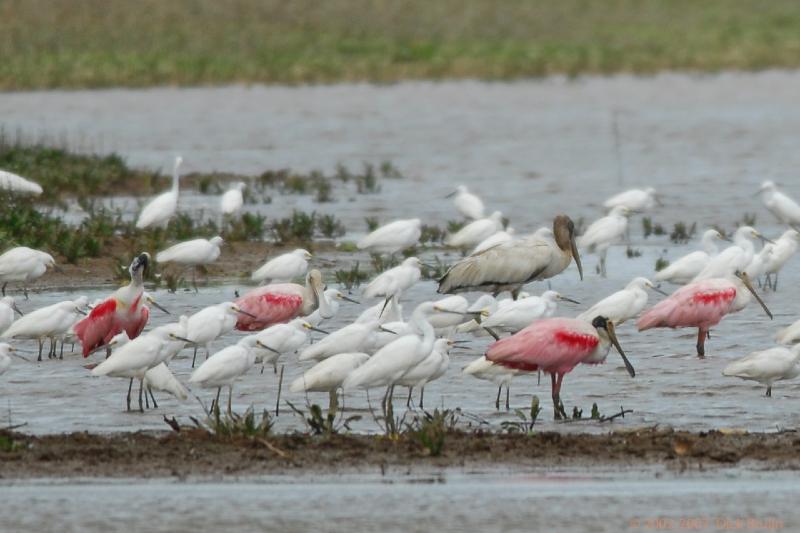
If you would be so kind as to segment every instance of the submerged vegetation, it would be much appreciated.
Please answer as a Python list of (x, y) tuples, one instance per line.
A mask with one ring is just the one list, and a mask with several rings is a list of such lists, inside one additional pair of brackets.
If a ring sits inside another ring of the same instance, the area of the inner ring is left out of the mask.
[(132, 3), (121, 0), (6, 0), (0, 8), (0, 50), (0, 89), (216, 84), (249, 82), (294, 83), (368, 80), (382, 82), (412, 79), (474, 78), (505, 79), (546, 75), (625, 72), (650, 73), (668, 68), (702, 71), (800, 66), (800, 6), (792, 0), (670, 0), (563, 0), (556, 2), (495, 2), (487, 0), (425, 2), (421, 0), (382, 1), (350, 0), (313, 1), (237, 0), (221, 3), (211, 0), (144, 1)]

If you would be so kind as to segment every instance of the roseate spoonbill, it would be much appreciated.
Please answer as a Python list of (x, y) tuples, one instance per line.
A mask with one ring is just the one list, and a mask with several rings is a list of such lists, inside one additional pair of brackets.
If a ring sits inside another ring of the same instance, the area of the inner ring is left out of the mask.
[(746, 356), (727, 365), (721, 374), (725, 376), (736, 377), (746, 380), (756, 381), (767, 386), (766, 397), (772, 397), (772, 386), (774, 382), (782, 380), (792, 379), (800, 375), (800, 345), (796, 345), (790, 348), (784, 347), (774, 347), (766, 350), (753, 352)]
[(605, 278), (607, 274), (606, 267), (606, 257), (608, 248), (612, 245), (622, 243), (628, 227), (628, 218), (631, 212), (626, 206), (617, 206), (612, 209), (609, 214), (593, 222), (587, 229), (584, 234), (579, 237), (577, 242), (579, 247), (587, 250), (591, 253), (596, 253), (600, 259), (598, 271)]
[(625, 288), (610, 295), (596, 303), (586, 311), (579, 314), (577, 318), (586, 321), (590, 321), (597, 316), (603, 316), (612, 321), (617, 327), (628, 320), (636, 317), (644, 310), (648, 301), (648, 294), (646, 289), (650, 289), (667, 297), (668, 295), (655, 286), (651, 281), (643, 277), (636, 277)]
[(416, 307), (409, 322), (412, 332), (408, 334), (400, 336), (379, 350), (365, 363), (350, 373), (344, 381), (342, 386), (345, 391), (359, 388), (366, 389), (386, 386), (387, 390), (382, 405), (384, 411), (391, 410), (392, 387), (406, 372), (427, 357), (433, 349), (435, 338), (435, 334), (433, 328), (428, 321), (428, 316), (434, 312), (434, 302), (423, 302)]
[(43, 344), (45, 339), (51, 339), (51, 346), (48, 355), (51, 359), (56, 356), (55, 349), (56, 340), (67, 334), (73, 325), (78, 314), (87, 314), (82, 310), (89, 300), (85, 297), (81, 297), (75, 300), (65, 301), (34, 310), (16, 321), (2, 334), (3, 338), (33, 339), (39, 341), (39, 353), (38, 360), (41, 361)]
[(368, 360), (369, 356), (364, 353), (347, 352), (337, 354), (321, 361), (306, 371), (291, 383), (290, 391), (294, 393), (305, 392), (329, 392), (329, 407), (327, 411), (331, 414), (335, 414), (338, 409), (338, 403), (337, 392), (348, 375)]
[(420, 399), (419, 408), (424, 409), (424, 388), (426, 384), (436, 380), (445, 374), (450, 362), (449, 352), (450, 348), (454, 345), (454, 341), (444, 338), (435, 340), (433, 349), (429, 355), (419, 363), (411, 368), (397, 381), (396, 385), (408, 387), (409, 392), (406, 406), (410, 408), (413, 389), (417, 386), (420, 390)]
[(296, 249), (294, 251), (280, 255), (268, 261), (258, 269), (252, 273), (251, 279), (260, 283), (289, 282), (296, 278), (305, 276), (308, 268), (308, 261), (312, 258), (312, 254), (304, 249)]
[(532, 296), (514, 301), (508, 301), (503, 305), (498, 307), (496, 311), (482, 319), (481, 326), (485, 329), (513, 333), (520, 331), (536, 320), (553, 316), (557, 309), (558, 301), (565, 301), (578, 304), (576, 300), (566, 297), (555, 291), (550, 290), (544, 292), (540, 297)]
[(106, 299), (94, 307), (88, 316), (73, 326), (73, 330), (82, 344), (83, 357), (86, 357), (99, 347), (107, 345), (111, 338), (124, 330), (130, 339), (136, 338), (144, 328), (149, 318), (149, 309), (144, 302), (143, 274), (150, 261), (149, 253), (142, 253), (134, 259), (129, 267), (129, 273), (131, 277), (130, 284), (119, 289)]
[(206, 357), (210, 357), (210, 344), (215, 340), (225, 334), (233, 331), (241, 315), (251, 318), (255, 318), (253, 315), (241, 309), (239, 305), (232, 302), (225, 302), (202, 309), (188, 318), (187, 324), (186, 337), (194, 345), (194, 351), (192, 363), (194, 369), (198, 347), (203, 346), (206, 351)]
[(454, 192), (450, 193), (446, 197), (454, 197), (453, 202), (458, 212), (466, 218), (476, 220), (480, 219), (484, 217), (484, 205), (482, 200), (476, 195), (470, 192), (467, 187), (463, 185), (459, 185)]
[(643, 212), (651, 210), (656, 204), (661, 205), (655, 189), (651, 187), (644, 189), (630, 189), (617, 194), (607, 199), (603, 204), (605, 208), (610, 210), (616, 207), (622, 206), (633, 212)]
[(514, 240), (494, 247), (482, 253), (467, 257), (454, 264), (440, 280), (438, 289), (438, 293), (452, 293), (466, 291), (483, 290), (492, 292), (496, 295), (505, 290), (510, 290), (515, 298), (523, 285), (532, 281), (550, 278), (562, 272), (574, 258), (582, 280), (582, 268), (575, 241), (575, 230), (573, 221), (566, 215), (558, 215), (553, 222), (553, 232), (555, 239), (537, 235)]
[[(778, 274), (786, 263), (797, 251), (800, 240), (800, 232), (793, 230), (787, 230), (780, 238), (776, 240), (772, 250), (772, 254), (769, 259), (766, 266), (767, 284), (773, 290), (777, 290)], [(774, 280), (771, 279), (774, 274)]]
[(507, 367), (525, 371), (543, 371), (551, 375), (552, 395), (555, 419), (567, 418), (567, 416), (560, 399), (560, 391), (563, 377), (579, 364), (596, 364), (604, 362), (612, 343), (620, 354), (627, 370), (631, 377), (635, 377), (635, 371), (618, 342), (615, 333), (613, 322), (605, 317), (597, 316), (590, 324), (582, 320), (565, 318), (550, 318), (537, 321), (512, 336), (499, 340), (489, 346), (486, 355), (487, 360)]
[(480, 242), (472, 251), (470, 255), (478, 254), (495, 246), (509, 242), (513, 240), (513, 236), (515, 232), (514, 228), (510, 227), (505, 230), (498, 231)]
[(0, 282), (2, 282), (2, 295), (5, 296), (6, 287), (9, 282), (20, 282), (23, 286), (24, 296), (28, 298), (27, 284), (43, 276), (49, 267), (55, 267), (55, 260), (50, 254), (26, 247), (17, 247), (9, 250), (0, 255)]
[(200, 238), (179, 243), (157, 253), (156, 260), (160, 263), (172, 262), (192, 269), (192, 283), (197, 293), (196, 272), (198, 266), (210, 264), (217, 260), (220, 254), (220, 248), (224, 242), (221, 236), (216, 236), (210, 239), (206, 239)]
[(760, 232), (749, 226), (742, 226), (737, 229), (733, 238), (734, 244), (728, 247), (719, 254), (711, 258), (706, 266), (692, 281), (696, 281), (706, 279), (723, 277), (736, 270), (744, 271), (750, 263), (755, 253), (755, 249), (751, 238), (758, 238), (766, 242), (774, 243), (763, 236)]
[(358, 241), (357, 245), (358, 249), (367, 250), (374, 253), (378, 253), (393, 254), (415, 246), (418, 242), (421, 235), (421, 219), (416, 219), (397, 220), (380, 227), (376, 229)]
[(36, 183), (11, 172), (0, 170), (0, 190), (4, 190), (16, 193), (39, 195), (43, 192), (42, 187)]
[(785, 345), (788, 345), (800, 343), (800, 320), (797, 320), (786, 328), (782, 329), (774, 336), (777, 343)]
[(720, 240), (731, 241), (727, 237), (723, 236), (717, 229), (709, 229), (704, 232), (701, 242), (702, 250), (692, 252), (678, 259), (661, 270), (657, 271), (654, 276), (654, 279), (659, 282), (664, 281), (675, 284), (683, 285), (692, 281), (708, 264), (711, 258), (718, 255), (719, 251), (715, 241)]
[(257, 331), (278, 323), (283, 323), (299, 316), (307, 316), (318, 308), (322, 318), (329, 318), (333, 315), (323, 293), (325, 289), (321, 273), (314, 268), (307, 274), (305, 286), (290, 283), (284, 284), (273, 284), (259, 287), (250, 291), (235, 301), (239, 308), (245, 312), (245, 316), (240, 316), (235, 328), (240, 331)]
[(638, 331), (661, 327), (677, 328), (682, 327), (698, 327), (697, 353), (700, 358), (705, 356), (704, 344), (710, 328), (718, 324), (725, 315), (739, 311), (745, 307), (750, 300), (751, 293), (772, 320), (772, 314), (755, 291), (746, 273), (738, 271), (724, 278), (714, 278), (697, 281), (683, 287), (644, 313), (637, 321)]
[(410, 288), (419, 281), (421, 277), (420, 260), (416, 257), (408, 257), (399, 265), (389, 269), (376, 276), (367, 286), (363, 292), (364, 298), (381, 297), (389, 298), (394, 295), (401, 296), (403, 292)]
[(494, 211), (489, 217), (476, 220), (466, 225), (446, 238), (444, 242), (448, 246), (456, 248), (470, 248), (476, 246), (499, 231), (503, 229), (502, 213), (499, 211)]
[[(329, 312), (330, 316), (326, 318), (329, 319), (335, 317), (339, 310), (340, 305), (340, 301), (344, 301), (355, 304), (361, 303), (347, 296), (337, 289), (326, 289), (323, 294), (329, 308)], [(304, 319), (314, 326), (319, 326), (325, 319), (323, 319), (318, 308)]]
[(372, 343), (380, 325), (378, 319), (373, 321), (360, 323), (356, 322), (345, 326), (338, 330), (331, 333), (317, 342), (304, 348), (299, 355), (299, 361), (316, 360), (322, 360), (342, 352), (363, 352)]
[(471, 375), (478, 379), (490, 381), (498, 386), (498, 391), (495, 406), (498, 411), (500, 408), (500, 398), (503, 386), (506, 386), (506, 410), (509, 410), (510, 383), (514, 377), (521, 372), (514, 368), (508, 368), (500, 364), (496, 364), (486, 359), (486, 356), (481, 356), (465, 367), (462, 372), (466, 375)]
[(198, 384), (203, 388), (217, 388), (217, 393), (215, 401), (212, 405), (212, 412), (215, 404), (219, 409), (219, 398), (222, 387), (229, 387), (229, 392), (227, 412), (229, 417), (232, 416), (231, 401), (233, 385), (236, 379), (242, 376), (254, 365), (256, 354), (254, 350), (257, 340), (252, 336), (248, 336), (241, 339), (237, 344), (225, 348), (215, 353), (200, 365), (191, 375), (189, 382)]
[(15, 313), (19, 314), (19, 316), (23, 316), (23, 314), (17, 306), (13, 297), (8, 296), (6, 297), (0, 298), (0, 335), (15, 321)]
[(780, 222), (791, 225), (795, 225), (800, 224), (800, 205), (794, 200), (782, 192), (780, 192), (774, 182), (768, 180), (763, 182), (757, 194), (761, 195), (764, 205)]
[(179, 170), (182, 163), (182, 157), (178, 156), (175, 159), (174, 164), (171, 190), (157, 196), (144, 207), (136, 223), (137, 228), (142, 229), (153, 227), (166, 226), (170, 219), (175, 213), (177, 209), (179, 192), (179, 181), (180, 177)]
[(167, 328), (158, 328), (148, 333), (122, 343), (120, 347), (112, 352), (110, 356), (94, 368), (91, 373), (94, 376), (106, 376), (127, 378), (131, 379), (129, 386), (127, 398), (127, 410), (130, 410), (130, 396), (133, 379), (138, 379), (140, 384), (139, 391), (139, 411), (144, 412), (143, 401), (144, 381), (146, 373), (152, 368), (162, 363), (159, 357), (164, 348), (164, 344), (175, 341), (188, 342), (188, 339), (177, 336)]
[(245, 182), (237, 182), (221, 196), (220, 203), (220, 210), (223, 215), (232, 215), (238, 212), (244, 205), (243, 191), (246, 187)]

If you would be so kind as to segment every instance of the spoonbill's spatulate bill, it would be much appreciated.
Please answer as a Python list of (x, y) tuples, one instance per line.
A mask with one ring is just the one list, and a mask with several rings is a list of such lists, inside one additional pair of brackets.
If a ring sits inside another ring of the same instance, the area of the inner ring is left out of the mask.
[(536, 235), (501, 244), (476, 255), (469, 256), (455, 263), (439, 281), (438, 293), (454, 293), (464, 291), (488, 291), (496, 294), (509, 289), (515, 296), (524, 284), (537, 280), (547, 279), (563, 272), (574, 258), (581, 280), (583, 276), (581, 264), (575, 241), (575, 225), (567, 215), (558, 215), (553, 222), (553, 239)]

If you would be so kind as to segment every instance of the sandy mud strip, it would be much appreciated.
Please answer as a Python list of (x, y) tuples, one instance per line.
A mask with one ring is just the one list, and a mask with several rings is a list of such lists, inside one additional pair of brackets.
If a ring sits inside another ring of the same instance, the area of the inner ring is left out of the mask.
[(756, 469), (800, 469), (800, 434), (795, 432), (767, 433), (708, 432), (696, 433), (648, 428), (634, 431), (618, 431), (600, 435), (541, 432), (531, 436), (485, 433), (452, 432), (447, 435), (441, 456), (434, 457), (411, 435), (402, 435), (396, 439), (364, 435), (332, 435), (328, 436), (278, 435), (265, 438), (218, 438), (199, 430), (157, 433), (99, 434), (77, 433), (60, 435), (34, 436), (8, 432), (0, 433), (0, 479), (92, 477), (172, 477), (231, 475), (258, 475), (306, 472), (328, 473), (420, 468), (472, 468), (598, 466), (609, 465), (632, 466), (659, 465), (678, 470), (731, 465), (741, 463)]

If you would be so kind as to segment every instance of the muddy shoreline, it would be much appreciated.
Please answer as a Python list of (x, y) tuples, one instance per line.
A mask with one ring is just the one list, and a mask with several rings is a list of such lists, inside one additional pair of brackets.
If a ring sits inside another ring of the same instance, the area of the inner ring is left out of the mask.
[(335, 473), (442, 468), (480, 469), (490, 468), (612, 466), (616, 467), (659, 466), (676, 471), (738, 465), (760, 470), (795, 470), (800, 468), (800, 435), (796, 432), (768, 433), (744, 433), (715, 431), (695, 433), (653, 427), (630, 431), (615, 431), (600, 435), (541, 432), (530, 436), (489, 433), (452, 432), (447, 435), (441, 455), (434, 457), (413, 436), (401, 435), (396, 439), (366, 435), (277, 435), (264, 438), (219, 438), (200, 430), (185, 430), (181, 432), (142, 432), (106, 435), (85, 433), (39, 436), (0, 432), (4, 444), (0, 453), (0, 479), (98, 477), (111, 478), (134, 477), (146, 478), (257, 475), (299, 473)]

